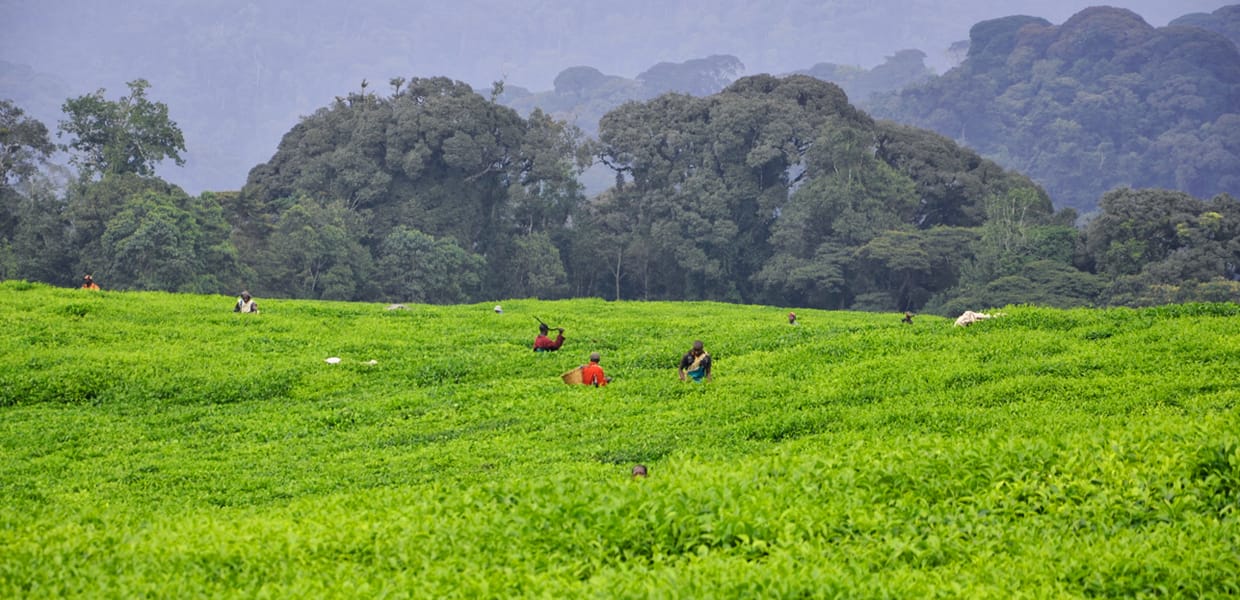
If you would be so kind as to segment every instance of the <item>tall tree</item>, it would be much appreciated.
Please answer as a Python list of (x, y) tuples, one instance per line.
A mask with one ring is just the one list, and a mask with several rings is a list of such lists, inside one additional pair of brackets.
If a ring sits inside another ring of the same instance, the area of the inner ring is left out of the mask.
[(113, 262), (113, 258), (103, 246), (102, 240), (109, 223), (119, 214), (132, 199), (148, 193), (164, 196), (184, 193), (176, 187), (156, 177), (146, 177), (131, 173), (116, 174), (108, 173), (97, 181), (81, 181), (69, 187), (64, 214), (70, 227), (69, 240), (78, 257), (79, 270), (90, 271), (100, 269)]
[(627, 296), (648, 299), (650, 263), (648, 237), (637, 230), (642, 221), (634, 217), (633, 194), (613, 188), (596, 197), (581, 210), (574, 225), (568, 264), (572, 294), (580, 296), (598, 294), (618, 300)]
[(485, 274), (485, 261), (482, 257), (465, 251), (452, 237), (435, 238), (421, 232), (401, 226), (392, 230), (382, 242), (374, 276), (386, 300), (429, 303), (453, 303), (466, 302), (476, 294)]
[(23, 193), (4, 194), (3, 210), (4, 220), (10, 224), (0, 238), (0, 279), (20, 278), (62, 285), (75, 285), (82, 274), (77, 269), (78, 255), (70, 237), (71, 230), (66, 215), (66, 203), (46, 178), (37, 177), (22, 186)]
[(1100, 202), (1101, 213), (1089, 222), (1086, 232), (1086, 248), (1096, 271), (1114, 277), (1139, 273), (1147, 264), (1163, 260), (1180, 248), (1186, 240), (1180, 235), (1179, 226), (1196, 220), (1201, 213), (1206, 212), (1200, 201), (1185, 193), (1165, 190), (1142, 190), (1120, 189), (1107, 193)]
[(156, 165), (170, 157), (178, 166), (185, 163), (180, 153), (185, 151), (184, 137), (176, 123), (170, 119), (165, 103), (151, 101), (146, 94), (151, 85), (144, 78), (128, 82), (129, 94), (115, 101), (104, 99), (105, 89), (99, 89), (94, 93), (67, 100), (61, 108), (68, 118), (59, 122), (60, 135), (67, 135), (72, 139), (67, 147), (74, 154), (71, 160), (81, 171), (84, 178), (92, 178), (97, 175), (130, 173), (146, 176), (153, 175)]
[[(463, 84), (443, 77), (394, 82), (390, 98), (364, 92), (350, 94), (298, 123), (285, 137), (272, 160), (252, 170), (239, 205), (266, 210), (275, 221), (294, 206), (288, 199), (309, 198), (340, 205), (357, 228), (356, 240), (374, 261), (393, 254), (383, 245), (393, 231), (417, 231), (439, 242), (451, 241), (469, 255), (486, 256), (487, 285), (500, 290), (517, 264), (508, 262), (516, 256), (501, 249), (511, 247), (511, 238), (564, 229), (582, 194), (574, 176), (579, 172), (578, 151), (579, 137), (574, 130), (536, 110), (528, 121)], [(237, 223), (248, 222), (247, 235), (266, 235), (251, 217), (238, 217)], [(379, 294), (377, 287), (354, 286), (356, 294)]]
[(498, 294), (505, 297), (532, 297), (548, 299), (564, 297), (568, 290), (566, 270), (558, 248), (554, 245), (546, 231), (533, 234), (508, 238), (500, 249), (507, 267), (504, 277), (499, 280)]
[(29, 276), (38, 279), (49, 274), (27, 268), (31, 261), (42, 261), (49, 257), (48, 250), (55, 249), (55, 256), (64, 253), (59, 243), (53, 243), (49, 249), (39, 240), (60, 240), (64, 234), (59, 213), (62, 207), (57, 203), (50, 202), (47, 187), (36, 182), (40, 167), (55, 150), (45, 126), (37, 120), (26, 116), (23, 110), (9, 100), (0, 100), (0, 279)]
[(1202, 201), (1181, 192), (1165, 190), (1139, 190), (1119, 189), (1106, 194), (1100, 203), (1101, 213), (1088, 224), (1085, 234), (1085, 249), (1095, 271), (1107, 277), (1111, 284), (1103, 298), (1108, 303), (1133, 305), (1194, 300), (1217, 299), (1216, 292), (1223, 289), (1225, 299), (1240, 301), (1240, 297), (1227, 296), (1227, 286), (1206, 286), (1212, 282), (1240, 282), (1240, 202), (1224, 193), (1208, 201)]
[(366, 296), (372, 258), (360, 242), (361, 225), (357, 215), (349, 211), (341, 201), (320, 201), (301, 196), (280, 215), (268, 244), (268, 249), (260, 264), (260, 286), (254, 286), (267, 294), (300, 298), (348, 300)]
[(1050, 201), (1040, 189), (1023, 187), (989, 195), (985, 200), (986, 220), (980, 227), (972, 228), (974, 236), (965, 246), (965, 256), (958, 262), (959, 274), (958, 285), (939, 294), (929, 301), (930, 309), (940, 312), (956, 313), (966, 309), (1021, 303), (1066, 307), (1090, 305), (1095, 302), (1101, 289), (1101, 279), (1074, 266), (1075, 250), (1079, 239), (1078, 231), (1069, 225), (1072, 211), (1053, 212)]
[(1052, 215), (1050, 200), (1037, 190), (1029, 188), (1020, 188), (1001, 195), (994, 195), (986, 199), (987, 220), (981, 228), (981, 236), (974, 251), (978, 267), (974, 272), (979, 279), (987, 280), (1013, 274), (1021, 269), (1024, 264), (1034, 258), (1034, 227), (1046, 224)]
[(192, 198), (176, 187), (165, 193), (150, 190), (127, 197), (119, 212), (108, 221), (100, 241), (103, 254), (108, 261), (102, 267), (109, 277), (109, 287), (135, 289), (164, 290), (191, 293), (232, 293), (242, 285), (242, 269), (235, 250), (228, 238), (229, 231), (219, 205), (210, 194)]
[(517, 155), (517, 178), (511, 182), (508, 191), (508, 211), (512, 216), (514, 228), (522, 234), (561, 228), (580, 203), (582, 196), (582, 187), (575, 177), (589, 164), (590, 157), (577, 151), (585, 145), (580, 130), (555, 120), (536, 108), (526, 122), (525, 136)]
[(27, 180), (37, 171), (39, 165), (51, 155), (55, 149), (45, 125), (37, 120), (26, 116), (23, 110), (10, 100), (0, 99), (0, 187), (8, 188)]

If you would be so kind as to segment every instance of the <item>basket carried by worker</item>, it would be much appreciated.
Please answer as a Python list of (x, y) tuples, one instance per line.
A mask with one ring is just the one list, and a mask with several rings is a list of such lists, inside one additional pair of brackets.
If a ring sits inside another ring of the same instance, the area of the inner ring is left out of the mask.
[(572, 385), (578, 385), (583, 383), (582, 372), (583, 368), (579, 366), (572, 369), (566, 372), (561, 375), (562, 380), (567, 384)]

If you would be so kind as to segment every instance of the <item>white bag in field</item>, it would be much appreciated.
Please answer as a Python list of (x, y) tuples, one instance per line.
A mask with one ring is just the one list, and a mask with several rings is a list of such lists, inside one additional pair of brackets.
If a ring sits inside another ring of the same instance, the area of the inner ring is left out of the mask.
[(975, 322), (993, 317), (989, 314), (971, 311), (965, 311), (955, 321), (955, 326), (968, 326)]

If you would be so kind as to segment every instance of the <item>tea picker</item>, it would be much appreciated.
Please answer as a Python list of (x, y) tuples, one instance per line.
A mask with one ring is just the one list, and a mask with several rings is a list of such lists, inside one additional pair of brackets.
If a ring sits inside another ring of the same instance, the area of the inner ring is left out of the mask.
[(565, 340), (563, 328), (556, 328), (558, 333), (557, 337), (553, 341), (548, 335), (551, 328), (537, 316), (533, 317), (539, 322), (539, 334), (535, 339), (533, 346), (534, 352), (544, 352), (555, 351), (561, 348)]

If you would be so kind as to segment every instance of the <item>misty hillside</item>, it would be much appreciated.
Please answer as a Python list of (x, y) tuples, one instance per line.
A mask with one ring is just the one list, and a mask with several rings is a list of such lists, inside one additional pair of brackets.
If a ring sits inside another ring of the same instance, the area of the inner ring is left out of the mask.
[(737, 57), (726, 55), (715, 55), (679, 63), (662, 62), (638, 74), (635, 79), (605, 74), (590, 66), (574, 66), (561, 71), (554, 79), (554, 89), (541, 92), (533, 92), (517, 86), (506, 86), (498, 101), (528, 116), (535, 107), (592, 135), (597, 135), (599, 121), (603, 115), (627, 101), (644, 101), (665, 93), (679, 93), (697, 96), (705, 96), (717, 93), (745, 72), (745, 66)]
[[(466, 0), (449, 4), (379, 0), (357, 3), (224, 0), (212, 2), (134, 0), (121, 5), (68, 0), (6, 1), (0, 31), (0, 98), (9, 98), (54, 130), (64, 99), (106, 88), (111, 95), (123, 91), (125, 83), (142, 77), (152, 83), (151, 97), (168, 104), (172, 116), (187, 134), (186, 167), (162, 166), (160, 174), (191, 192), (239, 189), (249, 168), (270, 158), (280, 138), (302, 117), (368, 81), (371, 89), (387, 90), (390, 78), (446, 76), (482, 89), (503, 80), (510, 89), (551, 90), (557, 74), (578, 65), (630, 80), (665, 63), (677, 64), (718, 55), (734, 56), (748, 73), (790, 73), (824, 63), (870, 69), (902, 49), (923, 50), (930, 68), (941, 72), (952, 64), (948, 49), (978, 21), (1013, 14), (1035, 14), (1058, 23), (1091, 3), (1082, 1), (954, 0), (917, 1), (799, 0), (771, 3), (683, 1), (674, 4), (645, 0), (609, 8), (555, 0), (529, 5)], [(1153, 23), (1164, 23), (1190, 12), (1210, 12), (1222, 4), (1217, 0), (1184, 0), (1171, 5), (1160, 0), (1129, 0), (1115, 3), (1132, 8)]]
[(1131, 10), (1101, 7), (1084, 10), (1059, 26), (1033, 16), (1015, 16), (981, 22), (971, 29), (968, 59), (943, 75), (867, 106), (873, 115), (934, 130), (969, 146), (1006, 167), (1025, 173), (1043, 185), (1059, 205), (1091, 212), (1102, 194), (1117, 187), (1178, 189), (1204, 199), (1223, 192), (1240, 196), (1240, 48), (1220, 31), (1240, 31), (1240, 4), (1182, 21), (1207, 24), (1209, 29), (1181, 24), (1155, 28)]
[(1240, 46), (1240, 6), (1224, 6), (1211, 13), (1195, 13), (1187, 14), (1168, 23), (1173, 26), (1177, 25), (1197, 27), (1221, 34), (1228, 38), (1234, 43)]
[[(664, 93), (678, 93), (701, 97), (719, 92), (745, 72), (745, 66), (736, 56), (715, 55), (679, 63), (662, 62), (630, 79), (615, 75), (607, 75), (592, 67), (584, 66), (569, 67), (556, 76), (553, 89), (539, 92), (507, 84), (497, 101), (526, 115), (536, 108), (579, 128), (588, 135), (597, 136), (599, 122), (606, 113), (629, 101), (645, 101)], [(824, 62), (783, 74), (801, 74), (837, 84), (854, 103), (876, 94), (898, 91), (911, 84), (925, 80), (935, 74), (925, 63), (926, 54), (919, 50), (906, 49), (897, 52), (872, 69)]]

